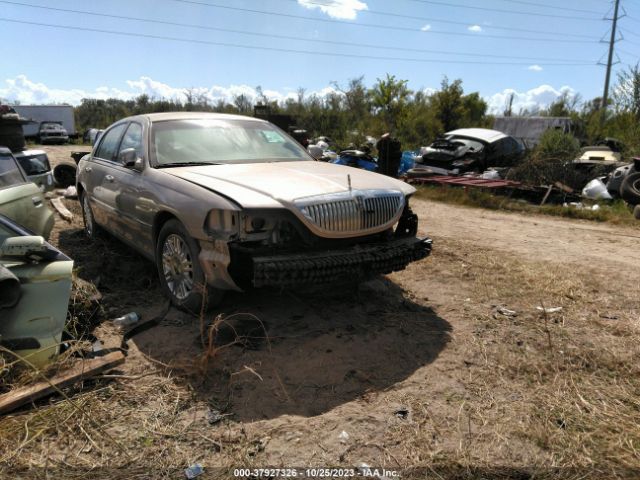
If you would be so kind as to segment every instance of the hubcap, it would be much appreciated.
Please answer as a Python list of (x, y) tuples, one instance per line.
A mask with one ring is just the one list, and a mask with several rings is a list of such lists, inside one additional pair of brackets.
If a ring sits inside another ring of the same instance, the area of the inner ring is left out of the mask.
[(85, 230), (89, 236), (93, 233), (93, 220), (88, 200), (86, 194), (83, 199), (83, 214), (85, 225)]
[(193, 289), (193, 266), (191, 256), (188, 248), (184, 240), (179, 236), (175, 234), (170, 234), (164, 241), (162, 252), (162, 262), (163, 272), (167, 286), (172, 294), (179, 300), (185, 300), (189, 295)]

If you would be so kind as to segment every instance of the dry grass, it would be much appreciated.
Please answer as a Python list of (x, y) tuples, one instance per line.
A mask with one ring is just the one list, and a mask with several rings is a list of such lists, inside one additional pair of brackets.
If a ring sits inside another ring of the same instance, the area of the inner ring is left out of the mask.
[[(439, 254), (450, 259), (452, 277), (466, 278), (472, 285), (472, 303), (477, 306), (469, 311), (474, 327), (471, 331), (458, 333), (454, 346), (467, 367), (455, 375), (465, 386), (465, 394), (453, 400), (459, 407), (458, 415), (448, 418), (449, 430), (457, 431), (455, 450), (441, 437), (442, 423), (434, 419), (434, 412), (419, 398), (404, 399), (415, 413), (414, 425), (396, 431), (398, 441), (405, 441), (411, 464), (434, 463), (436, 470), (465, 478), (476, 478), (483, 472), (512, 478), (536, 473), (536, 478), (637, 478), (640, 471), (640, 356), (638, 312), (640, 301), (633, 291), (621, 292), (592, 272), (581, 272), (534, 262), (525, 262), (487, 252), (470, 253), (465, 244), (439, 244)], [(564, 308), (560, 313), (544, 314), (534, 307), (543, 305)], [(511, 317), (497, 313), (500, 304), (518, 313)], [(497, 463), (496, 451), (513, 460), (504, 464)]]
[[(411, 412), (408, 420), (387, 424), (383, 442), (374, 443), (363, 437), (362, 443), (345, 448), (340, 455), (325, 451), (329, 463), (349, 465), (368, 449), (381, 456), (388, 468), (411, 467), (404, 478), (424, 478), (427, 472), (438, 478), (636, 478), (640, 467), (640, 366), (639, 323), (640, 301), (635, 290), (621, 290), (620, 284), (594, 271), (541, 263), (531, 259), (517, 259), (499, 252), (473, 249), (465, 242), (437, 241), (429, 273), (440, 282), (453, 284), (468, 301), (446, 308), (458, 308), (462, 317), (454, 335), (438, 362), (447, 386), (426, 391), (393, 385), (381, 398), (374, 391), (363, 395), (357, 415), (367, 416), (381, 402), (404, 405)], [(0, 475), (39, 478), (85, 478), (89, 471), (92, 478), (180, 478), (188, 465), (200, 461), (207, 469), (265, 465), (263, 450), (287, 425), (271, 418), (255, 427), (228, 418), (213, 428), (204, 415), (209, 408), (222, 408), (193, 391), (198, 379), (204, 381), (230, 351), (227, 346), (248, 340), (237, 328), (239, 320), (251, 321), (265, 329), (259, 320), (243, 314), (239, 316), (199, 317), (200, 346), (188, 360), (164, 364), (140, 354), (126, 363), (127, 372), (114, 372), (85, 385), (82, 391), (65, 390), (72, 402), (60, 396), (0, 419)], [(228, 371), (222, 388), (232, 390), (233, 381), (260, 376), (248, 366), (238, 371)], [(543, 314), (538, 307), (563, 307), (559, 313)], [(256, 333), (251, 337), (271, 346), (266, 333)], [(499, 306), (515, 311), (517, 316), (501, 315)], [(220, 343), (223, 331), (230, 339)], [(281, 466), (291, 466), (282, 457)], [(625, 280), (631, 286), (637, 279)]]

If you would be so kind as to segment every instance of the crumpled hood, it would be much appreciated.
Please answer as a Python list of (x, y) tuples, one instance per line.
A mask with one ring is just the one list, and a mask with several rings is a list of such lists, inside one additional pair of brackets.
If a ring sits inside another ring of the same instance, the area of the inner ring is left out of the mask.
[(295, 200), (306, 197), (349, 191), (349, 175), (351, 180), (351, 189), (356, 190), (383, 189), (401, 191), (406, 195), (414, 193), (415, 189), (404, 182), (378, 174), (354, 168), (314, 161), (297, 161), (293, 162), (283, 162), (167, 168), (162, 171), (227, 196), (245, 208), (266, 208), (278, 206), (273, 201), (283, 205), (291, 205)]

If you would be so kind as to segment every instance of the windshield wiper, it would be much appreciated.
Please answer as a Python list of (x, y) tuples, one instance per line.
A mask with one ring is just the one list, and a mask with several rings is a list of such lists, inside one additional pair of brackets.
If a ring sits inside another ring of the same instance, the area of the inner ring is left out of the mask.
[(194, 166), (218, 165), (222, 165), (220, 163), (208, 162), (173, 162), (169, 163), (159, 164), (154, 168), (169, 168), (173, 167)]

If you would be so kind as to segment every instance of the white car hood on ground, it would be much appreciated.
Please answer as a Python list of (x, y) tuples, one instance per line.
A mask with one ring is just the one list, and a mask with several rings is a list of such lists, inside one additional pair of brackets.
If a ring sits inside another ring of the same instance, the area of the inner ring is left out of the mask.
[(281, 162), (168, 168), (163, 171), (229, 197), (246, 208), (266, 208), (276, 206), (274, 202), (289, 206), (296, 200), (301, 198), (349, 191), (349, 178), (352, 190), (369, 190), (376, 189), (400, 191), (407, 195), (416, 192), (414, 188), (404, 182), (372, 172), (354, 168), (314, 161), (298, 161), (296, 162)]

